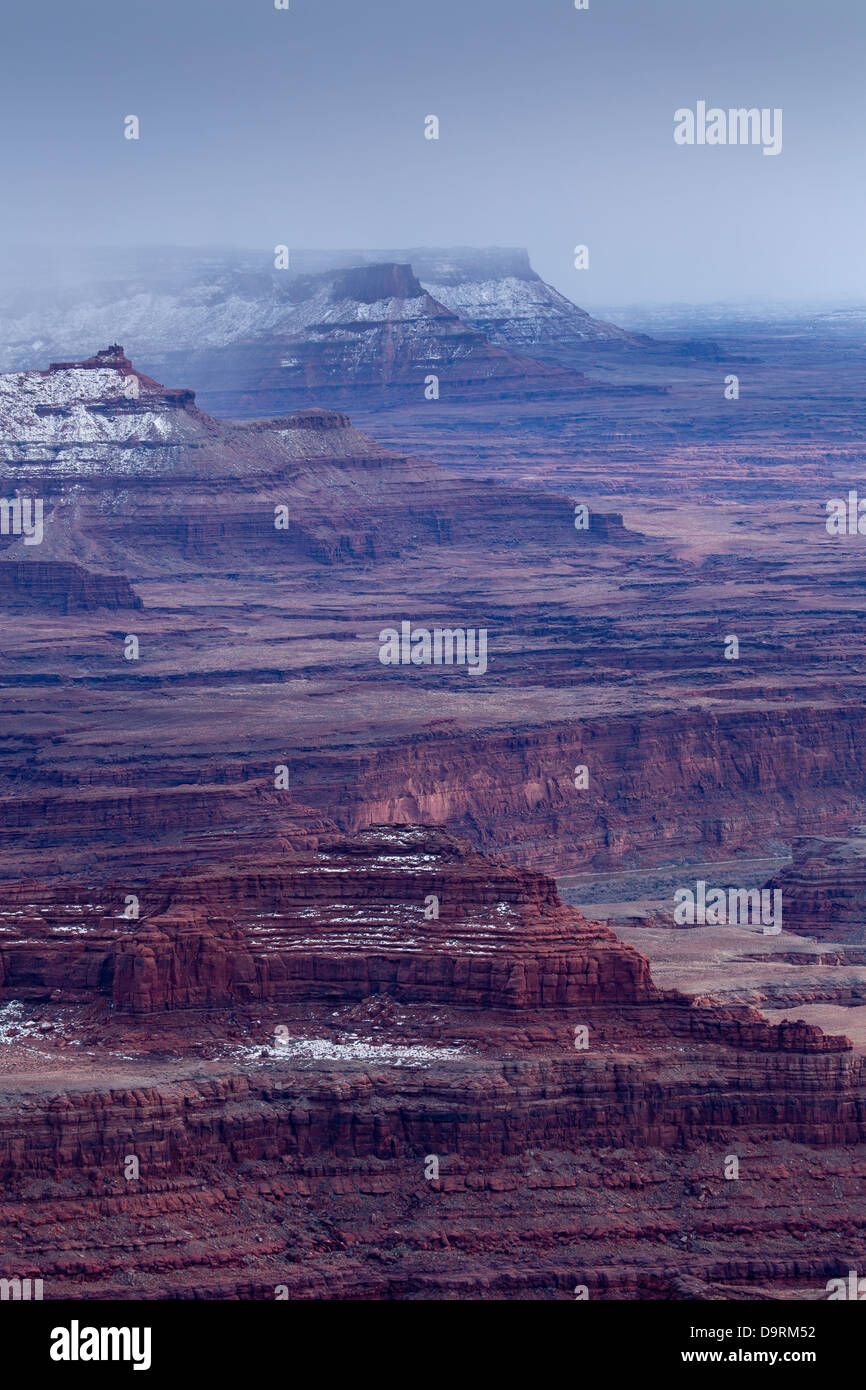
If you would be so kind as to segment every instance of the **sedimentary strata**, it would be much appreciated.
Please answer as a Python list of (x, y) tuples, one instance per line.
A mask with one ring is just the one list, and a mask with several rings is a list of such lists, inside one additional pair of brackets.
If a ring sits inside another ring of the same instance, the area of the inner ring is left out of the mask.
[[(0, 1031), (18, 1042), (0, 1077), (0, 1160), (4, 1239), (0, 1269), (44, 1278), (46, 1297), (444, 1297), (569, 1298), (583, 1285), (592, 1297), (814, 1297), (838, 1266), (840, 1243), (860, 1241), (864, 1217), (853, 1196), (862, 1175), (852, 1152), (866, 1128), (863, 1063), (846, 1040), (804, 1025), (771, 1026), (750, 1008), (703, 1005), (653, 986), (645, 958), (561, 903), (549, 879), (484, 858), (439, 827), (379, 827), (306, 853), (247, 860), (154, 882), (137, 921), (106, 912), (106, 901), (75, 903), (79, 893), (28, 886), (0, 932), (4, 979)], [(791, 1213), (808, 1192), (808, 1246), (797, 1240)]]

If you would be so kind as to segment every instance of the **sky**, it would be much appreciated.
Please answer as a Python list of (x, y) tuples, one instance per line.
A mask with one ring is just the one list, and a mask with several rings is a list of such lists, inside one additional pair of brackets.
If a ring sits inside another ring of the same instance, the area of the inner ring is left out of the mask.
[[(526, 246), (537, 271), (580, 304), (866, 302), (866, 2), (855, 0), (592, 0), (584, 11), (567, 0), (295, 0), (283, 11), (271, 0), (19, 1), (6, 8), (0, 72), (1, 255), (14, 245), (43, 248), (48, 261), (75, 247), (154, 245), (262, 247)], [(674, 143), (674, 112), (703, 100), (710, 106), (782, 108), (783, 148), (775, 158), (752, 146), (685, 146)], [(140, 139), (123, 138), (127, 115), (140, 119)], [(425, 140), (425, 117), (439, 118), (439, 140)], [(577, 244), (589, 247), (588, 269), (573, 266)]]

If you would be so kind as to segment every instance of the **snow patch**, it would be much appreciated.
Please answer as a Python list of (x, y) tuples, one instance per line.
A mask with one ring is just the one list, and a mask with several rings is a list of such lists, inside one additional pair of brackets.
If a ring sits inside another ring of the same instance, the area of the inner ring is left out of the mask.
[(362, 1061), (388, 1064), (396, 1066), (424, 1064), (465, 1056), (459, 1048), (416, 1046), (406, 1046), (366, 1042), (352, 1034), (346, 1042), (338, 1043), (327, 1039), (291, 1038), (278, 1045), (255, 1046), (232, 1049), (230, 1055), (244, 1060), (299, 1059), (318, 1061)]

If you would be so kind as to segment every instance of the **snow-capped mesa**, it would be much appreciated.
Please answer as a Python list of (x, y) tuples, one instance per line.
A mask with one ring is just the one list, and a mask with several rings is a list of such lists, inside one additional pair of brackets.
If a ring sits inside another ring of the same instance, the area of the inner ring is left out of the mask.
[(373, 251), (358, 250), (322, 253), (298, 251), (291, 260), (296, 272), (321, 273), (333, 269), (389, 262), (408, 265), (429, 296), (499, 347), (532, 353), (532, 349), (582, 347), (593, 344), (632, 347), (646, 346), (651, 340), (595, 318), (537, 275), (525, 248), (457, 248), (408, 248)]
[(430, 294), (465, 321), (485, 334), (492, 343), (514, 350), (529, 352), (600, 345), (639, 347), (651, 341), (593, 317), (545, 281), (533, 269), (525, 249), (492, 248), (488, 249), (463, 248), (438, 250), (424, 248), (402, 253), (412, 264), (416, 274)]
[[(278, 328), (218, 346), (178, 347), (143, 357), (144, 369), (163, 379), (190, 381), (201, 404), (212, 415), (240, 418), (279, 414), (315, 405), (350, 411), (356, 407), (430, 400), (471, 401), (490, 397), (515, 399), (578, 393), (587, 387), (581, 374), (498, 346), (427, 292), (408, 263), (378, 262), (296, 277), (279, 285), (283, 313)], [(274, 305), (266, 298), (262, 318), (268, 320)]]
[[(294, 388), (283, 386), (285, 343), (251, 353), (244, 399), (251, 419), (217, 419), (199, 408), (193, 390), (164, 386), (137, 367), (117, 344), (82, 359), (0, 377), (0, 605), (59, 610), (139, 606), (130, 581), (212, 573), (235, 576), (263, 571), (272, 583), (277, 573), (331, 565), (384, 563), (424, 546), (451, 545), (450, 516), (459, 517), (460, 543), (495, 548), (537, 544), (548, 557), (552, 544), (568, 545), (568, 505), (554, 495), (464, 480), (426, 460), (388, 451), (340, 410), (313, 407), (268, 414), (249, 408), (346, 381), (358, 330), (336, 321), (296, 337), (306, 361)], [(450, 352), (451, 382), (480, 380), (484, 372), (503, 372), (497, 390), (529, 371), (558, 382), (582, 377), (494, 349), (442, 308), (443, 333), (457, 323), (458, 346), (469, 344), (465, 360)], [(355, 375), (380, 391), (386, 368), (410, 372), (412, 319), (407, 319), (409, 342), (401, 342), (398, 318), (375, 321), (369, 335), (380, 344)], [(374, 271), (360, 299), (331, 298), (331, 302), (379, 306), (401, 287), (389, 271)], [(398, 306), (426, 297), (406, 275), (408, 294), (393, 294)], [(383, 362), (383, 342), (392, 344), (393, 356)]]
[(115, 344), (80, 362), (53, 363), (46, 371), (23, 371), (0, 376), (0, 445), (5, 449), (16, 444), (51, 445), (107, 441), (123, 443), (131, 439), (162, 443), (169, 440), (174, 430), (172, 414), (166, 407), (193, 403), (192, 392), (170, 392), (135, 370), (119, 345)]
[[(492, 345), (486, 337), (426, 291), (408, 263), (381, 262), (298, 279), (298, 293), (306, 293), (297, 305), (292, 332), (283, 339), (279, 356), (272, 361), (270, 343), (260, 342), (260, 352), (225, 358), (235, 373), (234, 396), (213, 404), (219, 414), (245, 413), (237, 401), (238, 387), (247, 388), (269, 413), (313, 401), (346, 406), (367, 399), (437, 399), (440, 390), (451, 399), (469, 399), (484, 394), (557, 393), (582, 389), (580, 376)], [(202, 390), (214, 391), (224, 366), (212, 358), (211, 377), (202, 379)]]
[(216, 425), (196, 408), (193, 390), (167, 388), (133, 367), (121, 346), (114, 344), (80, 361), (53, 362), (46, 370), (19, 371), (0, 376), (0, 476), (19, 482), (104, 475), (162, 474), (184, 465), (193, 449), (215, 442)]
[[(534, 272), (526, 250), (494, 248), (310, 251), (292, 250), (287, 268), (277, 268), (270, 252), (200, 251), (153, 248), (105, 255), (55, 271), (21, 269), (13, 289), (0, 288), (0, 369), (8, 371), (37, 366), (50, 358), (86, 357), (94, 344), (120, 338), (135, 361), (160, 378), (184, 380), (201, 392), (212, 388), (215, 371), (227, 390), (233, 388), (232, 375), (269, 347), (324, 330), (353, 334), (352, 354), (369, 355), (364, 328), (378, 323), (408, 327), (422, 355), (445, 331), (453, 348), (459, 334), (482, 334), (487, 347), (547, 358), (592, 346), (634, 348), (650, 341), (590, 316)], [(216, 399), (201, 402), (214, 410)], [(196, 364), (208, 368), (199, 378)]]

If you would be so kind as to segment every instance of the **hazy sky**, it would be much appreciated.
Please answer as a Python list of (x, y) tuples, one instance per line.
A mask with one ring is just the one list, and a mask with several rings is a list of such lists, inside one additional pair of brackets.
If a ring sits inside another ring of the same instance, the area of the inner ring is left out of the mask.
[[(9, 0), (4, 13), (0, 90), (3, 243), (85, 245), (158, 243), (317, 248), (431, 245), (526, 245), (538, 270), (578, 302), (866, 299), (866, 83), (866, 0), (591, 0), (588, 12), (568, 0), (295, 0), (282, 12), (269, 0)], [(752, 147), (678, 147), (673, 140), (674, 110), (702, 100), (713, 106), (783, 108), (783, 151), (773, 158)], [(131, 113), (141, 118), (141, 140), (124, 140), (123, 121)], [(575, 243), (590, 246), (590, 270), (573, 269)], [(424, 139), (424, 117), (440, 119), (440, 140)]]

